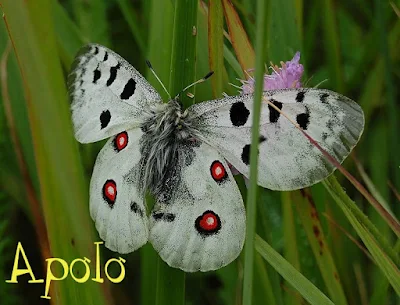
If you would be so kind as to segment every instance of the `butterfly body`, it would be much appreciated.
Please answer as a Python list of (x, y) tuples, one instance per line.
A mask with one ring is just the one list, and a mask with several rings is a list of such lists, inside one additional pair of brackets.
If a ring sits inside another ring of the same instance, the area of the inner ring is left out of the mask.
[[(176, 98), (164, 104), (159, 94), (135, 69), (116, 53), (100, 45), (92, 44), (84, 48), (77, 57), (69, 81), (69, 90), (72, 102), (71, 107), (75, 136), (82, 144), (109, 138), (96, 160), (90, 185), (90, 212), (100, 236), (111, 250), (121, 253), (130, 253), (150, 241), (163, 260), (171, 266), (190, 272), (215, 270), (233, 261), (241, 253), (245, 235), (245, 213), (243, 200), (230, 169), (230, 164), (248, 178), (252, 122), (253, 96), (249, 94), (230, 97), (199, 103), (184, 109)], [(364, 124), (364, 117), (361, 108), (353, 101), (332, 91), (306, 88), (264, 91), (260, 123), (258, 184), (269, 189), (282, 190), (292, 190), (309, 186), (327, 177), (335, 169), (292, 123), (271, 105), (279, 109), (306, 131), (329, 153), (340, 162), (344, 160), (361, 136)], [(154, 196), (155, 204), (149, 216), (146, 210), (145, 194), (147, 190)]]
[(192, 145), (196, 141), (196, 131), (191, 125), (187, 116), (187, 112), (183, 110), (181, 105), (176, 98), (168, 102), (156, 106), (151, 109), (149, 114), (145, 116), (144, 120), (140, 127), (144, 134), (140, 142), (142, 156), (141, 161), (143, 168), (142, 172), (143, 190), (149, 189), (152, 194), (159, 194), (167, 188), (165, 186), (176, 166), (177, 153), (181, 145)]

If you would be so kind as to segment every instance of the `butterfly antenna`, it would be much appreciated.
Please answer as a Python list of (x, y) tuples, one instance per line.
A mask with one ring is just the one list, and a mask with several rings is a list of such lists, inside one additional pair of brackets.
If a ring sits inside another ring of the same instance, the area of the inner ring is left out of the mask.
[(171, 99), (171, 95), (170, 94), (160, 79), (155, 72), (149, 60), (146, 60), (146, 63), (150, 70), (161, 85), (164, 90), (167, 94), (169, 98), (170, 99)]
[(196, 85), (197, 84), (201, 83), (205, 81), (210, 77), (213, 75), (214, 71), (210, 71), (207, 75), (191, 84), (186, 87), (179, 93), (177, 95), (175, 98), (176, 98), (183, 92)]
[(314, 88), (318, 88), (321, 84), (327, 81), (328, 81), (328, 79), (324, 79), (326, 80), (323, 80), (316, 85), (315, 86)]

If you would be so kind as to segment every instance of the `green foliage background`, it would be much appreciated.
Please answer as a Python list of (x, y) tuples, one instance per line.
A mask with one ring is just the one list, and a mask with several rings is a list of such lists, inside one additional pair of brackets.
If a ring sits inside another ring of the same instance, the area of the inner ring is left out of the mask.
[[(273, 192), (258, 188), (256, 202), (248, 227), (255, 239), (248, 240), (248, 249), (233, 264), (214, 272), (189, 274), (168, 267), (158, 257), (150, 245), (123, 257), (127, 260), (125, 280), (119, 284), (87, 282), (79, 285), (70, 278), (52, 284), (51, 303), (59, 304), (319, 304), (400, 305), (399, 234), (397, 218), (400, 214), (399, 196), (400, 186), (399, 94), (400, 68), (400, 1), (290, 0), (207, 0), (135, 0), (88, 1), (84, 0), (38, 0), (34, 1), (2, 0), (3, 20), (0, 30), (0, 74), (1, 78), (0, 115), (0, 304), (40, 304), (49, 302), (39, 297), (44, 294), (44, 284), (27, 284), (29, 276), (20, 276), (18, 285), (4, 283), (10, 277), (17, 242), (21, 241), (37, 278), (45, 278), (45, 258), (60, 257), (69, 262), (78, 257), (91, 258), (94, 278), (95, 242), (100, 240), (88, 212), (88, 185), (95, 158), (103, 143), (78, 145), (73, 136), (65, 80), (74, 57), (80, 47), (89, 42), (97, 42), (115, 50), (140, 71), (166, 99), (164, 92), (146, 67), (144, 60), (148, 58), (172, 95), (188, 84), (212, 70), (216, 72), (210, 81), (195, 87), (195, 102), (221, 97), (223, 92), (237, 95), (237, 90), (231, 85), (246, 77), (243, 70), (255, 67), (264, 68), (262, 63), (288, 61), (298, 49), (305, 68), (304, 82), (310, 87), (323, 82), (320, 87), (332, 89), (357, 101), (365, 111), (366, 125), (361, 141), (350, 158), (343, 165), (360, 181), (388, 212), (383, 218), (371, 205), (371, 198), (363, 195), (339, 173), (303, 192)], [(119, 256), (102, 247), (101, 266), (110, 258)], [(240, 177), (238, 183), (245, 199), (248, 193)], [(119, 275), (116, 265), (109, 273)], [(187, 105), (194, 101), (185, 99)]]

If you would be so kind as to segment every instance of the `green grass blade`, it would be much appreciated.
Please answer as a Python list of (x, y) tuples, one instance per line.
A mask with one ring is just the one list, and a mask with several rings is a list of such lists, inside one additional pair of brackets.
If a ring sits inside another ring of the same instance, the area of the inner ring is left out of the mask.
[[(22, 76), (32, 134), (41, 194), (41, 201), (46, 223), (51, 252), (48, 256), (60, 257), (69, 262), (78, 257), (84, 255), (95, 262), (95, 246), (90, 244), (94, 239), (92, 222), (89, 216), (87, 205), (88, 199), (86, 195), (87, 186), (84, 180), (76, 142), (73, 136), (66, 90), (56, 44), (50, 1), (40, 0), (34, 3), (17, 0), (11, 0), (2, 3)], [(73, 304), (77, 299), (83, 303), (105, 304), (113, 301), (106, 301), (109, 285), (105, 283), (101, 285), (91, 281), (80, 286), (71, 280), (53, 283), (53, 296), (59, 304)], [(45, 43), (38, 41), (39, 37), (46, 37)]]
[[(203, 78), (208, 73), (212, 70), (210, 65), (209, 38), (208, 23), (209, 25), (208, 8), (206, 3), (200, 1), (199, 4), (197, 24), (197, 28), (194, 32), (197, 37), (196, 64), (196, 80)], [(208, 79), (205, 83), (198, 87), (196, 91), (196, 100), (200, 102), (201, 101), (211, 100), (214, 96), (212, 90), (212, 81), (214, 80), (215, 72), (214, 75)], [(221, 74), (222, 78), (221, 80), (221, 84), (227, 83), (226, 72), (223, 65), (222, 67), (223, 69)]]
[(77, 24), (83, 36), (87, 38), (91, 42), (95, 42), (103, 45), (110, 46), (109, 28), (106, 13), (109, 2), (107, 1), (91, 1), (75, 0), (71, 0), (73, 5), (73, 10)]
[(363, 218), (358, 217), (353, 213), (358, 209), (354, 203), (345, 193), (340, 185), (332, 175), (323, 181), (324, 185), (335, 201), (340, 207), (370, 252), (376, 263), (387, 278), (394, 289), (400, 296), (400, 271), (398, 267), (398, 253), (391, 253), (395, 251), (389, 248), (382, 248), (382, 241), (376, 238), (377, 235), (373, 235), (368, 229), (371, 225), (366, 225), (367, 221), (363, 221)]
[(254, 98), (254, 102), (252, 118), (252, 137), (250, 155), (250, 185), (247, 200), (247, 218), (246, 239), (244, 249), (245, 256), (244, 269), (243, 294), (243, 304), (248, 305), (252, 305), (253, 278), (254, 256), (254, 241), (256, 225), (256, 219), (257, 183), (258, 148), (259, 138), (259, 127), (261, 107), (261, 102), (264, 80), (263, 81), (264, 69), (264, 64), (266, 57), (266, 38), (267, 12), (268, 12), (266, 3), (262, 0), (257, 1), (257, 20), (256, 43), (256, 64), (255, 77), (256, 81)]
[[(169, 0), (161, 2), (156, 0), (151, 1), (149, 32), (149, 44), (152, 47), (148, 49), (147, 58), (150, 61), (158, 76), (168, 89), (170, 80), (172, 46), (173, 40), (174, 8)], [(165, 101), (168, 97), (162, 87), (153, 75), (150, 70), (147, 70), (147, 78), (151, 84), (155, 87)]]
[(243, 79), (245, 79), (245, 75), (239, 63), (234, 55), (228, 47), (224, 44), (223, 53), (224, 51), (224, 57), (227, 63), (229, 64), (236, 74), (238, 78)]
[(209, 1), (208, 28), (209, 61), (211, 70), (215, 72), (211, 80), (213, 95), (214, 98), (222, 97), (223, 89), (224, 58), (223, 49), (224, 46), (223, 41), (223, 8), (221, 0)]
[(322, 275), (330, 297), (335, 304), (340, 305), (347, 305), (347, 302), (339, 276), (333, 257), (324, 233), (322, 227), (314, 201), (308, 188), (303, 190), (292, 193), (293, 202), (295, 202), (296, 209), (303, 226), (306, 233), (320, 271)]
[[(195, 80), (196, 54), (196, 40), (197, 36), (193, 34), (193, 27), (197, 27), (197, 19), (198, 1), (176, 0), (175, 5), (171, 62), (171, 70), (169, 84), (169, 93), (173, 96), (180, 92), (182, 89)], [(185, 273), (181, 270), (170, 268), (160, 259), (158, 261), (157, 279), (156, 300), (156, 304), (170, 304), (170, 300), (174, 300), (174, 304), (184, 304), (185, 292)], [(181, 100), (184, 106), (187, 107), (194, 102), (183, 93)]]
[[(174, 14), (174, 9), (170, 1), (161, 1), (155, 0), (150, 2), (149, 35), (148, 41), (150, 46), (147, 54), (144, 54), (150, 62), (163, 83), (168, 87), (170, 75), (171, 56), (172, 48), (172, 42)], [(156, 295), (154, 292), (154, 286), (157, 282), (157, 274), (159, 257), (157, 253), (151, 245), (146, 245), (140, 250), (141, 256), (141, 297), (143, 305), (151, 305), (155, 304)], [(147, 69), (147, 78), (151, 85), (155, 87), (165, 101), (168, 96), (149, 69)]]
[(224, 9), (224, 14), (230, 37), (232, 45), (234, 49), (239, 62), (241, 66), (243, 71), (246, 71), (254, 68), (255, 60), (255, 54), (252, 46), (244, 29), (240, 19), (232, 3), (228, 0), (222, 0)]
[[(269, 18), (268, 25), (268, 59), (274, 63), (278, 63), (283, 60), (288, 59), (297, 51), (301, 51), (301, 44), (299, 28), (296, 25), (296, 16), (297, 12), (294, 0), (285, 1), (275, 0), (270, 0), (270, 7), (268, 17)], [(281, 21), (285, 19), (285, 23)]]
[[(282, 192), (281, 196), (282, 200), (283, 227), (284, 248), (283, 250), (285, 259), (295, 268), (300, 272), (299, 246), (297, 242), (296, 225), (295, 220), (296, 220), (293, 209), (293, 205), (290, 192)], [(301, 300), (297, 295), (290, 293), (285, 293), (285, 304), (290, 305), (301, 305)]]
[(332, 87), (340, 92), (344, 92), (343, 71), (341, 61), (341, 57), (336, 17), (337, 18), (336, 10), (334, 4), (332, 0), (325, 0), (321, 3), (324, 14), (323, 22), (324, 20), (324, 29), (325, 37), (324, 41), (326, 45), (325, 47), (327, 54), (326, 54), (329, 61), (329, 74), (332, 79)]
[(274, 286), (272, 285), (265, 262), (259, 253), (255, 252), (255, 278), (258, 279), (254, 282), (253, 291), (253, 304), (260, 304), (265, 303), (269, 305), (276, 305), (277, 303), (275, 296)]
[(137, 44), (141, 53), (146, 54), (147, 47), (146, 46), (146, 40), (145, 40), (143, 31), (141, 30), (142, 26), (138, 21), (139, 17), (138, 15), (134, 13), (134, 9), (132, 5), (131, 1), (125, 0), (116, 0), (122, 12), (124, 17), (128, 24), (135, 41)]
[(64, 9), (58, 2), (52, 1), (52, 13), (54, 17), (54, 22), (55, 30), (58, 34), (57, 37), (57, 41), (58, 49), (60, 54), (61, 60), (66, 70), (69, 70), (72, 64), (74, 58), (78, 51), (84, 44), (89, 42), (84, 39), (75, 23), (70, 19), (67, 13)]
[[(195, 81), (196, 67), (196, 49), (197, 35), (193, 35), (193, 30), (197, 28), (197, 19), (198, 1), (182, 0), (175, 0), (175, 14), (171, 61), (171, 70), (169, 88), (171, 96), (175, 96), (177, 94), (188, 85)], [(189, 107), (194, 101), (184, 94), (181, 94), (181, 101), (184, 107)], [(192, 91), (196, 90), (194, 87)]]
[(392, 65), (389, 50), (389, 35), (387, 34), (389, 30), (387, 23), (385, 11), (384, 12), (386, 4), (379, 0), (375, 0), (375, 13), (378, 30), (379, 46), (380, 47), (379, 52), (382, 57), (384, 65), (386, 92), (387, 111), (389, 119), (390, 153), (391, 159), (389, 163), (391, 166), (395, 184), (397, 188), (400, 188), (400, 172), (398, 169), (398, 162), (394, 161), (398, 158), (398, 154), (400, 150), (400, 145), (398, 140), (399, 120), (399, 114), (398, 109), (396, 106), (396, 91), (393, 79)]
[(332, 305), (335, 304), (331, 301), (306, 278), (299, 272), (278, 253), (271, 246), (258, 236), (255, 236), (255, 246), (258, 253), (288, 282), (303, 296), (303, 298), (313, 305)]

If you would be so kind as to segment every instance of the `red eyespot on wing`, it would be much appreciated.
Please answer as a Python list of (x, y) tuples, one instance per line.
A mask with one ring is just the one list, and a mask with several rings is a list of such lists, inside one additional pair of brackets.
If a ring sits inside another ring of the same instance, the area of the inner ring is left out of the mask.
[(197, 230), (200, 234), (204, 236), (208, 236), (214, 234), (216, 234), (221, 228), (221, 223), (220, 219), (218, 215), (212, 211), (208, 210), (196, 219), (195, 226)]
[(213, 161), (210, 168), (211, 175), (213, 179), (217, 182), (221, 182), (225, 180), (227, 177), (227, 173), (223, 165), (220, 161), (216, 160), (217, 161)]
[(114, 142), (114, 147), (117, 152), (121, 151), (123, 149), (127, 146), (128, 142), (128, 135), (126, 131), (120, 133), (115, 137)]
[(105, 200), (111, 207), (114, 205), (116, 199), (117, 193), (117, 189), (116, 184), (114, 180), (107, 180), (103, 186), (103, 191), (102, 189), (104, 201)]

